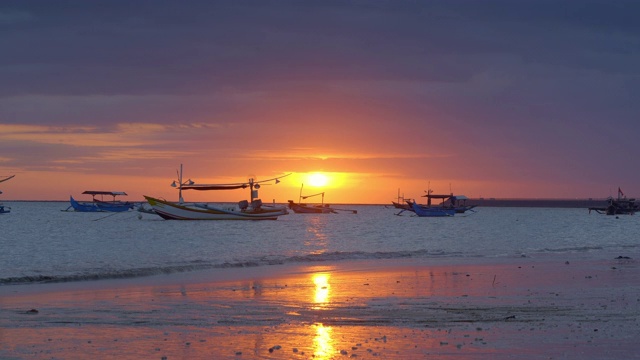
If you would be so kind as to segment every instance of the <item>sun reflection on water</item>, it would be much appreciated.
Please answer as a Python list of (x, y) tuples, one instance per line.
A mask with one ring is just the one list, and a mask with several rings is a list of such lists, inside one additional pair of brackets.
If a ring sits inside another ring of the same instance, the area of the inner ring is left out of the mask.
[(319, 324), (315, 324), (316, 332), (315, 336), (313, 340), (313, 353), (314, 359), (331, 359), (335, 354), (335, 348), (334, 350), (332, 335), (333, 331), (332, 327), (326, 327), (321, 323), (317, 323)]
[(330, 293), (329, 274), (323, 273), (317, 273), (312, 276), (312, 280), (315, 286), (313, 301), (314, 304), (313, 309), (321, 309), (326, 307), (330, 302)]
[(327, 251), (328, 245), (328, 237), (326, 233), (326, 214), (317, 216), (309, 215), (305, 220), (306, 228), (306, 232), (304, 244), (308, 249), (309, 253), (314, 254), (321, 254)]

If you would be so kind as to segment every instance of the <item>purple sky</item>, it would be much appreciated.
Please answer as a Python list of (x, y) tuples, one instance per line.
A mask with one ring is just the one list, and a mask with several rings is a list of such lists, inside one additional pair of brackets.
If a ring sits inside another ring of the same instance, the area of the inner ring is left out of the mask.
[[(429, 184), (438, 192), (448, 192), (449, 187), (473, 197), (607, 197), (621, 187), (628, 195), (640, 194), (638, 165), (640, 118), (640, 74), (640, 2), (608, 0), (330, 1), (57, 1), (2, 0), (0, 10), (0, 176), (18, 174), (14, 180), (2, 184), (5, 198), (63, 199), (98, 184), (111, 190), (125, 190), (137, 197), (150, 188), (172, 194), (166, 187), (182, 162), (191, 177), (223, 181), (319, 171), (342, 177), (341, 190), (335, 188), (333, 197), (345, 202), (388, 202), (400, 187), (407, 196), (420, 196)], [(33, 188), (45, 178), (52, 186)], [(299, 181), (283, 189), (299, 188)]]

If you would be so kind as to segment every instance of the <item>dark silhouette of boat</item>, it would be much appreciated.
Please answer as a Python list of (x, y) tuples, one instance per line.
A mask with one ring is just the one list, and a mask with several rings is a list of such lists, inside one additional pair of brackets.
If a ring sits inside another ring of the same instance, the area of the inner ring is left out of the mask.
[[(354, 210), (335, 208), (327, 204), (324, 204), (324, 192), (318, 193), (311, 195), (303, 196), (302, 192), (304, 184), (302, 184), (298, 203), (297, 203), (292, 200), (288, 200), (288, 207), (296, 213), (303, 214), (336, 214), (340, 211), (346, 211), (357, 215), (357, 210)], [(309, 204), (303, 203), (300, 201), (317, 196), (321, 196), (321, 204)]]
[[(427, 194), (422, 196), (427, 198), (427, 204), (418, 204), (415, 200), (402, 198), (406, 204), (401, 204), (399, 195), (398, 202), (392, 201), (395, 208), (403, 209), (395, 215), (399, 215), (405, 211), (410, 211), (415, 213), (421, 217), (429, 217), (452, 216), (456, 214), (462, 214), (476, 207), (478, 205), (467, 205), (466, 202), (468, 199), (465, 195), (443, 194), (433, 194), (433, 190), (427, 190)], [(434, 205), (432, 200), (440, 200), (440, 204)]]
[(624, 194), (620, 188), (618, 188), (618, 194), (617, 198), (609, 197), (607, 200), (607, 205), (603, 207), (590, 207), (588, 212), (594, 211), (600, 214), (613, 215), (632, 215), (636, 212), (640, 210), (640, 204), (637, 204), (635, 198), (627, 198)]

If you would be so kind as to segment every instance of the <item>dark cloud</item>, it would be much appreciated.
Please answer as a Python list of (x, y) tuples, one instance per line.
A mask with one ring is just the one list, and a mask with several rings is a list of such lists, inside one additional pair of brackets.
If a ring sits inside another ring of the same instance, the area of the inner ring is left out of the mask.
[(2, 23), (4, 53), (0, 65), (4, 80), (0, 90), (2, 96), (22, 94), (182, 94), (210, 92), (221, 86), (267, 86), (275, 80), (301, 81), (340, 79), (413, 79), (423, 81), (465, 81), (487, 67), (488, 57), (514, 56), (526, 61), (575, 67), (580, 66), (606, 71), (636, 72), (633, 59), (625, 57), (638, 42), (638, 26), (629, 13), (639, 6), (632, 2), (516, 1), (445, 1), (437, 2), (360, 1), (310, 2), (288, 1), (199, 1), (177, 2), (138, 1), (28, 1), (1, 3), (0, 13), (23, 20)]
[[(623, 0), (493, 0), (399, 1), (395, 0), (327, 1), (87, 1), (0, 1), (0, 123), (45, 125), (92, 124), (106, 130), (121, 123), (188, 124), (210, 123), (224, 127), (242, 123), (244, 131), (264, 122), (281, 128), (279, 134), (314, 133), (305, 146), (342, 146), (355, 153), (366, 139), (394, 138), (379, 147), (387, 152), (400, 148), (406, 153), (445, 154), (424, 160), (425, 168), (454, 162), (460, 166), (488, 165), (474, 174), (515, 178), (537, 176), (547, 179), (572, 177), (571, 173), (604, 181), (607, 173), (626, 166), (626, 159), (636, 156), (639, 106), (633, 95), (640, 92), (640, 24), (636, 19), (640, 2)], [(217, 127), (185, 134), (204, 145), (208, 138), (222, 139)], [(224, 132), (229, 147), (243, 139)], [(260, 142), (260, 146), (272, 150), (278, 146)], [(57, 149), (61, 159), (68, 158), (66, 150)]]

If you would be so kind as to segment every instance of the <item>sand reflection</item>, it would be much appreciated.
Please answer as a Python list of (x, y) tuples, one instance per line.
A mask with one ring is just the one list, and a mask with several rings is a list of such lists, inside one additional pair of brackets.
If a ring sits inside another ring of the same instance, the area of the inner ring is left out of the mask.
[(28, 292), (22, 287), (0, 288), (0, 359), (8, 359), (202, 359), (206, 358), (243, 359), (338, 359), (342, 358), (391, 359), (468, 359), (609, 358), (624, 359), (637, 357), (637, 318), (639, 303), (631, 294), (638, 294), (638, 267), (636, 262), (612, 263), (569, 261), (544, 262), (533, 259), (517, 259), (514, 263), (403, 267), (362, 266), (357, 268), (334, 265), (306, 267), (281, 277), (263, 277), (264, 267), (248, 275), (249, 269), (230, 269), (246, 275), (238, 280), (222, 282), (174, 282), (154, 286), (142, 284), (96, 282), (71, 291), (63, 284), (43, 285), (38, 292)]
[(326, 273), (318, 273), (312, 275), (312, 280), (315, 286), (313, 296), (313, 300), (314, 306), (311, 307), (314, 309), (321, 309), (326, 307), (330, 302), (330, 285), (329, 283), (330, 275)]
[(333, 331), (332, 327), (325, 327), (323, 324), (319, 323), (314, 325), (316, 331), (315, 336), (313, 340), (313, 351), (314, 359), (328, 359), (333, 358), (336, 352), (334, 346), (333, 338), (332, 337)]

